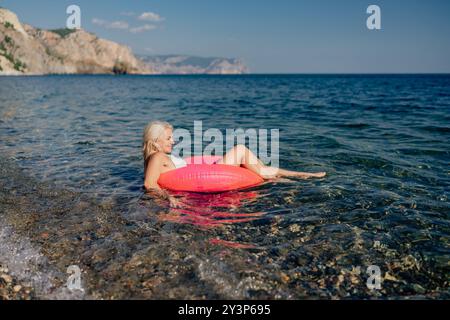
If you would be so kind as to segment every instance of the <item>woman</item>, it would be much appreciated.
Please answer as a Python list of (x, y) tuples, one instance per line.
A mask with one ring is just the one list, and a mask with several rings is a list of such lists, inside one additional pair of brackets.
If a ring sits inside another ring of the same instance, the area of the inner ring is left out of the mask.
[[(171, 155), (173, 144), (174, 146), (173, 133), (173, 128), (168, 122), (155, 121), (148, 124), (144, 130), (143, 139), (144, 173), (144, 187), (148, 190), (153, 190), (164, 194), (158, 184), (158, 180), (161, 174), (179, 168), (186, 166), (186, 162), (182, 159)], [(279, 177), (294, 177), (306, 179), (313, 177), (320, 178), (326, 176), (325, 172), (314, 173), (298, 172), (285, 170), (273, 167), (266, 166), (248, 149), (243, 145), (237, 145), (226, 153), (222, 159), (215, 163), (236, 166), (242, 166), (254, 172), (259, 175), (264, 179), (273, 179)]]

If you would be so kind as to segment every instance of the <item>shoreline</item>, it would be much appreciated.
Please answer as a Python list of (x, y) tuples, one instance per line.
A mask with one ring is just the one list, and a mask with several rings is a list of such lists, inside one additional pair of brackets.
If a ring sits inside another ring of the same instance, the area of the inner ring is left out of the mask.
[[(25, 198), (46, 184), (40, 186), (33, 178), (24, 176), (23, 171), (11, 160), (0, 157), (0, 180), (2, 187), (0, 191), (0, 202), (4, 215), (0, 217), (0, 264), (1, 268), (0, 274), (6, 274), (5, 287), (0, 295), (1, 299), (56, 299), (60, 300), (73, 299), (83, 299), (83, 295), (76, 292), (71, 292), (61, 285), (65, 274), (53, 266), (49, 260), (42, 252), (42, 248), (36, 240), (36, 231), (31, 226), (41, 208), (30, 203), (22, 207), (27, 202)], [(20, 205), (16, 204), (17, 199)]]

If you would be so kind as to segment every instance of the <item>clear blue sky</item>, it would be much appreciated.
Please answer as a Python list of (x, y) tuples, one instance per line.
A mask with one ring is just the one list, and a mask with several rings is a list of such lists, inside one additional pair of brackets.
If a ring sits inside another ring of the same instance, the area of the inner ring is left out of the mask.
[[(82, 27), (102, 37), (130, 46), (136, 54), (186, 54), (204, 56), (241, 57), (254, 73), (375, 73), (450, 72), (450, 1), (446, 0), (314, 0), (133, 0), (129, 1), (113, 0), (70, 0), (0, 0), (0, 5), (17, 13), (21, 21), (42, 28), (56, 28), (63, 27), (67, 18), (66, 7), (71, 4), (80, 5), (82, 12)], [(372, 32), (366, 28), (367, 7), (372, 4), (381, 6), (382, 30)], [(150, 12), (156, 15), (147, 15), (147, 20), (138, 20), (143, 12)]]

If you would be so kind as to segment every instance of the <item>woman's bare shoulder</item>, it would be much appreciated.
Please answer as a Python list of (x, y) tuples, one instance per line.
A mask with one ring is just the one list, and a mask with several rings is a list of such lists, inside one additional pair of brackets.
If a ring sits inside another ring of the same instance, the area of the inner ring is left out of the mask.
[(150, 156), (147, 163), (146, 163), (144, 171), (144, 175), (146, 176), (149, 174), (156, 174), (157, 172), (161, 172), (162, 168), (164, 167), (167, 160), (167, 156), (163, 153), (161, 151)]
[(155, 163), (161, 163), (168, 160), (168, 158), (166, 154), (162, 152), (157, 152), (150, 157), (149, 161)]

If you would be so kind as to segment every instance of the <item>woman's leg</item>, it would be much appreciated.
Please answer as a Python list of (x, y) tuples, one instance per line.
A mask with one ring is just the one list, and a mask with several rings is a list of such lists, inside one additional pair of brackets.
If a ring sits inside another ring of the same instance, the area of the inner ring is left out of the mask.
[(321, 177), (325, 176), (325, 172), (315, 173), (311, 173), (290, 171), (264, 165), (261, 160), (259, 160), (255, 154), (243, 145), (237, 145), (225, 154), (225, 155), (217, 164), (223, 164), (237, 166), (242, 166), (256, 173), (265, 179), (272, 179), (278, 177), (296, 177), (300, 178)]
[(263, 163), (258, 159), (256, 155), (251, 151), (243, 145), (237, 145), (228, 151), (221, 160), (216, 163), (221, 164), (237, 166), (243, 166), (252, 171), (260, 175), (261, 170), (265, 167)]

